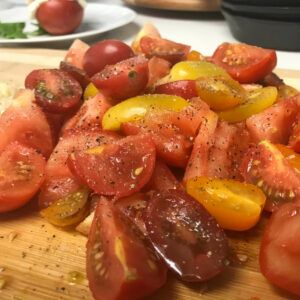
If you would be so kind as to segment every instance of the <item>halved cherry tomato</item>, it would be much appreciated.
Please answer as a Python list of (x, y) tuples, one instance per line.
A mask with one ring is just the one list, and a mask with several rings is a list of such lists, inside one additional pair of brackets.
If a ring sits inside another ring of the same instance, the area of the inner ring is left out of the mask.
[(215, 220), (205, 209), (202, 205), (183, 191), (172, 190), (168, 191), (153, 192), (150, 196), (149, 203), (145, 215), (145, 222), (149, 237), (151, 242), (158, 253), (168, 266), (184, 281), (205, 281), (219, 274), (225, 267), (228, 248), (226, 235)]
[(229, 77), (213, 76), (215, 77), (199, 78), (196, 81), (196, 87), (198, 96), (209, 105), (211, 109), (216, 110), (224, 110), (232, 108), (243, 102), (245, 99), (246, 93), (242, 86), (236, 81)]
[(96, 192), (103, 195), (114, 195), (118, 197), (123, 197), (131, 195), (140, 190), (150, 179), (154, 169), (156, 153), (155, 146), (150, 136), (144, 136), (138, 135), (124, 138), (114, 143), (107, 145), (102, 148), (86, 151), (76, 152), (69, 157), (69, 165), (75, 176)]
[(157, 81), (168, 75), (171, 67), (171, 63), (168, 61), (164, 59), (157, 57), (151, 57), (153, 58), (149, 59), (148, 65), (149, 71), (149, 77), (147, 87), (148, 91), (152, 89), (154, 84), (156, 84)]
[(0, 117), (0, 154), (6, 146), (12, 142), (16, 141), (20, 143), (36, 150), (43, 154), (47, 158), (49, 157), (53, 149), (53, 139), (50, 127), (45, 116), (39, 107), (34, 102), (34, 96), (32, 91), (28, 90), (22, 90), (14, 101), (14, 105), (9, 107)]
[(97, 127), (101, 128), (102, 122), (103, 117), (107, 110), (111, 107), (106, 97), (101, 93), (97, 93), (94, 97), (84, 102), (76, 114), (67, 121), (65, 123), (62, 129), (61, 134), (68, 130), (77, 128), (86, 129), (97, 126)]
[(85, 89), (88, 85), (90, 82), (90, 80), (84, 70), (80, 69), (72, 64), (64, 61), (61, 61), (60, 64), (59, 69), (67, 73), (71, 76), (81, 85), (82, 89)]
[(97, 89), (93, 83), (89, 83), (85, 89), (84, 92), (83, 96), (84, 100), (88, 100), (89, 98), (93, 98), (95, 96), (100, 92), (99, 89)]
[(181, 80), (177, 81), (169, 82), (159, 85), (156, 85), (154, 93), (158, 94), (162, 94), (175, 95), (181, 97), (185, 99), (190, 99), (194, 97), (197, 97), (198, 95), (196, 87), (196, 81), (194, 80)]
[(277, 149), (278, 149), (289, 163), (300, 172), (300, 154), (297, 153), (292, 149), (284, 145), (278, 144), (276, 144)]
[(145, 54), (147, 58), (156, 57), (162, 58), (173, 64), (177, 62), (185, 59), (190, 50), (190, 46), (174, 42), (169, 40), (151, 36), (145, 36), (141, 38), (139, 43), (140, 45), (141, 52)]
[(134, 57), (120, 62), (114, 65), (109, 65), (104, 68), (101, 72), (95, 74), (91, 79), (92, 83), (99, 89), (104, 92), (111, 97), (113, 102), (119, 102), (122, 100), (135, 96), (144, 91), (148, 82), (148, 60), (141, 56), (137, 57)]
[(265, 206), (265, 210), (270, 211), (274, 211), (278, 209), (278, 207), (287, 202), (295, 201), (296, 197), (300, 195), (300, 172), (291, 165), (278, 149), (276, 146), (267, 141), (262, 141), (255, 147), (254, 147), (247, 152), (243, 160), (241, 167), (241, 171), (246, 182), (255, 184), (264, 191), (267, 196), (267, 201)]
[(287, 144), (290, 136), (292, 132), (292, 126), (296, 120), (296, 118), (299, 112), (299, 107), (297, 103), (294, 98), (281, 101), (258, 113), (252, 116), (246, 120), (246, 125), (255, 143), (265, 139), (273, 143), (278, 143)]
[(226, 70), (233, 78), (241, 83), (253, 83), (263, 78), (267, 75), (272, 72), (275, 67), (277, 62), (277, 58), (276, 53), (274, 50), (265, 49), (249, 45), (243, 44), (236, 44), (222, 43), (216, 50), (213, 55), (212, 60), (213, 62)]
[(16, 142), (15, 142), (8, 145), (0, 154), (0, 213), (14, 210), (24, 205), (29, 202), (39, 189), (44, 179), (46, 162), (44, 158), (33, 149), (22, 145)]
[(193, 50), (192, 51), (191, 50), (187, 56), (187, 60), (190, 61), (201, 61), (205, 60), (205, 58), (200, 52)]
[(272, 283), (279, 287), (299, 296), (300, 296), (300, 280), (298, 271), (300, 267), (300, 205), (295, 203), (288, 203), (279, 208), (277, 212), (273, 213), (266, 227), (263, 237), (260, 250), (259, 261), (262, 274)]
[(181, 97), (155, 94), (149, 95), (144, 95), (131, 98), (124, 101), (116, 105), (111, 108), (105, 113), (103, 117), (102, 124), (103, 129), (108, 130), (119, 130), (122, 123), (135, 121), (144, 117), (146, 113), (152, 110), (163, 110), (180, 111), (184, 108), (188, 106), (188, 102)]
[(241, 231), (247, 230), (256, 225), (260, 218), (261, 213), (266, 200), (264, 193), (260, 189), (253, 185), (239, 182), (235, 180), (231, 180), (211, 179), (207, 177), (197, 177), (187, 181), (186, 187), (188, 193), (203, 205), (211, 215), (215, 217), (220, 226), (225, 229)]
[(185, 61), (177, 63), (173, 66), (171, 70), (169, 75), (164, 80), (167, 82), (182, 80), (195, 80), (201, 77), (205, 77), (220, 76), (229, 77), (228, 73), (220, 67), (212, 63), (205, 61)]
[(299, 94), (299, 91), (293, 87), (290, 86), (285, 84), (283, 84), (277, 87), (278, 91), (278, 101), (284, 100), (287, 99), (294, 97), (298, 94)]
[(81, 188), (76, 191), (67, 195), (64, 197), (55, 201), (55, 202), (45, 209), (41, 210), (40, 214), (50, 223), (56, 226), (62, 227), (66, 227), (78, 224), (80, 222), (88, 215), (89, 211), (88, 201), (89, 191), (87, 188)]
[(89, 280), (89, 285), (95, 299), (98, 300), (135, 300), (144, 298), (165, 284), (166, 280), (166, 268), (162, 265), (140, 237), (124, 222), (120, 213), (113, 205), (113, 203), (102, 197), (98, 203), (95, 215), (89, 235), (87, 246), (87, 276)]
[(133, 57), (134, 55), (133, 51), (128, 45), (121, 41), (113, 39), (109, 39), (98, 42), (90, 47), (85, 53), (83, 60), (83, 67), (84, 69), (90, 77), (99, 72), (103, 70), (106, 65), (113, 65), (123, 60)]
[(41, 2), (36, 12), (36, 18), (43, 29), (49, 33), (55, 35), (61, 35), (70, 33), (74, 31), (82, 22), (84, 9), (78, 2), (77, 0), (49, 0)]
[(76, 108), (77, 108), (80, 102), (82, 94), (82, 89), (79, 83), (71, 76), (67, 73), (61, 70), (53, 69), (41, 69), (32, 71), (25, 79), (25, 87), (30, 89), (34, 89), (35, 99), (38, 104), (46, 111), (52, 113), (59, 113), (72, 112)]
[(272, 72), (268, 74), (265, 77), (257, 82), (263, 86), (274, 86), (278, 88), (283, 85), (284, 85), (284, 81), (278, 76), (274, 73)]
[(64, 61), (71, 64), (80, 69), (83, 69), (83, 59), (85, 52), (89, 49), (89, 45), (78, 39), (76, 39), (71, 45), (66, 54), (64, 58)]
[(253, 115), (257, 114), (274, 104), (277, 98), (278, 93), (276, 87), (264, 87), (266, 88), (256, 89), (251, 91), (247, 93), (246, 97), (244, 102), (237, 106), (233, 108), (219, 112), (218, 114), (220, 118), (231, 123), (235, 123), (240, 122), (248, 118)]

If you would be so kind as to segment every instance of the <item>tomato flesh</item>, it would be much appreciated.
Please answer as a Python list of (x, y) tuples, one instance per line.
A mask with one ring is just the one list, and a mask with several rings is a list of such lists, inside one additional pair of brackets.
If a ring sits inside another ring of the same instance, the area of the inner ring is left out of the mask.
[(270, 211), (276, 211), (283, 203), (288, 202), (295, 201), (296, 197), (300, 195), (300, 172), (292, 166), (278, 149), (276, 146), (267, 141), (262, 141), (256, 146), (249, 149), (245, 156), (241, 165), (241, 172), (246, 182), (255, 184), (264, 191), (267, 196), (267, 201), (265, 206), (265, 210)]
[(85, 52), (89, 49), (89, 45), (78, 39), (76, 39), (71, 45), (66, 54), (64, 58), (64, 61), (71, 64), (80, 69), (83, 69), (83, 59)]
[(80, 103), (81, 98), (82, 94), (82, 89), (79, 83), (71, 76), (67, 73), (61, 70), (53, 69), (42, 69), (33, 71), (25, 78), (25, 87), (30, 89), (34, 89), (35, 99), (38, 104), (46, 111), (52, 113), (61, 113), (72, 112)]
[(98, 300), (130, 300), (141, 299), (152, 293), (163, 285), (166, 280), (166, 269), (150, 251), (147, 246), (139, 236), (128, 226), (124, 222), (121, 215), (111, 202), (106, 199), (101, 198), (97, 206), (95, 215), (89, 235), (87, 246), (87, 276), (89, 280), (89, 285), (95, 299)]
[(118, 103), (122, 100), (135, 96), (143, 92), (147, 86), (149, 73), (148, 64), (148, 60), (142, 56), (138, 56), (120, 62), (114, 65), (110, 65), (106, 66), (103, 70), (95, 74), (91, 79), (92, 83), (99, 89), (104, 92), (111, 97), (111, 101), (114, 103)]
[(300, 296), (300, 280), (298, 271), (300, 267), (300, 246), (299, 242), (300, 236), (300, 208), (299, 204), (293, 203), (288, 203), (280, 207), (277, 212), (273, 213), (266, 227), (263, 237), (260, 250), (259, 260), (261, 272), (271, 283), (296, 295)]
[(242, 231), (247, 230), (256, 225), (260, 218), (261, 213), (266, 200), (264, 193), (257, 187), (251, 184), (247, 184), (232, 180), (210, 179), (207, 177), (199, 177), (191, 179), (187, 183), (187, 193), (199, 201), (216, 219), (222, 228), (232, 230)]
[(233, 78), (241, 83), (253, 83), (263, 78), (267, 75), (272, 72), (275, 67), (277, 62), (277, 58), (276, 53), (274, 50), (265, 49), (249, 45), (243, 44), (236, 44), (222, 43), (216, 50), (213, 55), (212, 60), (213, 62), (226, 70)]
[(226, 236), (213, 217), (207, 212), (203, 206), (183, 191), (171, 190), (169, 191), (151, 192), (148, 206), (145, 215), (145, 222), (149, 237), (155, 249), (168, 266), (184, 281), (205, 281), (217, 275), (224, 269), (228, 248)]
[(0, 154), (0, 213), (14, 210), (21, 207), (31, 200), (39, 189), (44, 179), (45, 173), (45, 167), (46, 163), (44, 158), (33, 149), (22, 145), (16, 142), (15, 142), (8, 145)]
[(150, 136), (135, 135), (125, 138), (117, 142), (107, 145), (99, 150), (83, 151), (75, 153), (69, 157), (69, 165), (75, 176), (97, 193), (104, 195), (114, 195), (119, 198), (131, 195), (140, 190), (149, 180), (152, 174), (155, 165), (156, 151), (155, 146)]

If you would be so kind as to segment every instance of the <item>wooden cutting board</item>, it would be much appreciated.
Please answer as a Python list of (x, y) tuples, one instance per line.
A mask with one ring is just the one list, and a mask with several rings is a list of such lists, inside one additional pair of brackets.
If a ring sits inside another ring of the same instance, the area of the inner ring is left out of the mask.
[[(92, 300), (85, 275), (85, 248), (86, 238), (74, 232), (63, 231), (52, 226), (39, 217), (35, 202), (33, 200), (30, 205), (16, 212), (0, 216), (0, 278), (5, 276), (6, 282), (4, 289), (0, 290), (0, 300), (71, 300), (78, 299)], [(238, 258), (232, 256), (231, 263), (227, 271), (217, 278), (205, 284), (184, 284), (170, 275), (167, 285), (148, 300), (236, 300), (259, 300), (300, 299), (271, 286), (259, 272), (257, 257), (259, 249), (259, 241), (266, 218), (264, 217), (258, 226), (249, 232), (243, 233), (230, 233), (230, 242), (233, 252), (237, 254)], [(56, 67), (64, 55), (64, 51), (56, 50), (26, 49), (0, 49), (0, 80), (12, 80), (18, 85), (22, 85), (25, 77), (31, 70), (44, 67)], [(300, 71), (278, 70), (278, 74), (286, 79), (288, 83), (300, 89)], [(70, 272), (83, 275), (83, 279), (74, 283), (70, 278)]]
[(130, 5), (135, 6), (149, 8), (160, 9), (180, 11), (218, 11), (220, 8), (220, 4), (221, 0), (124, 0), (124, 2)]

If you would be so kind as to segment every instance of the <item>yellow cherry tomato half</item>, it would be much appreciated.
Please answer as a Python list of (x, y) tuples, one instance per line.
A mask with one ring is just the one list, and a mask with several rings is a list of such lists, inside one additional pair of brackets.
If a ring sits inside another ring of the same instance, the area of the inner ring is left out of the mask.
[(261, 112), (267, 108), (273, 105), (276, 101), (278, 93), (276, 87), (264, 87), (264, 88), (252, 90), (253, 91), (248, 92), (245, 98), (245, 101), (239, 105), (231, 109), (225, 110), (218, 113), (219, 117), (224, 120), (231, 123), (241, 122), (242, 121), (253, 115)]
[(293, 149), (287, 147), (287, 146), (279, 144), (276, 144), (276, 146), (281, 153), (290, 164), (300, 173), (300, 154), (296, 153)]
[(97, 95), (99, 93), (99, 89), (97, 89), (95, 85), (93, 83), (89, 83), (85, 89), (84, 92), (83, 96), (84, 100), (88, 100), (88, 99), (93, 97)]
[(187, 101), (181, 97), (173, 95), (157, 94), (152, 94), (150, 95), (144, 95), (130, 98), (110, 108), (104, 115), (102, 121), (102, 128), (105, 130), (119, 130), (122, 123), (128, 122), (132, 122), (138, 120), (142, 118), (149, 112), (157, 110), (166, 110), (179, 112), (190, 104)]
[(40, 212), (41, 216), (45, 218), (50, 223), (56, 226), (62, 227), (66, 227), (71, 226), (77, 224), (83, 220), (87, 216), (89, 212), (88, 202), (89, 190), (86, 188), (81, 188), (75, 192), (68, 195), (56, 201), (51, 205)]
[(288, 85), (283, 84), (277, 87), (278, 91), (278, 99), (279, 101), (284, 100), (288, 98), (290, 98), (298, 94), (299, 92), (298, 90), (293, 87), (292, 87)]
[(234, 180), (212, 179), (205, 177), (197, 177), (187, 181), (187, 193), (189, 194), (202, 204), (217, 220), (221, 227), (231, 230), (240, 231), (248, 230), (257, 224), (258, 222), (266, 200), (266, 197), (262, 191), (257, 187), (251, 184), (242, 183)]
[(205, 60), (205, 57), (199, 52), (195, 50), (193, 50), (189, 52), (187, 56), (187, 59), (185, 60), (190, 61), (201, 61)]
[(201, 99), (209, 105), (211, 109), (216, 110), (224, 110), (232, 108), (243, 102), (245, 98), (246, 93), (242, 86), (236, 81), (228, 77), (216, 76), (211, 77), (204, 77), (196, 79), (196, 86), (197, 92)]
[(225, 70), (218, 66), (212, 63), (205, 61), (183, 61), (174, 65), (170, 71), (169, 77), (169, 81), (188, 80), (195, 80), (200, 77), (204, 77), (219, 76), (229, 77), (228, 73)]

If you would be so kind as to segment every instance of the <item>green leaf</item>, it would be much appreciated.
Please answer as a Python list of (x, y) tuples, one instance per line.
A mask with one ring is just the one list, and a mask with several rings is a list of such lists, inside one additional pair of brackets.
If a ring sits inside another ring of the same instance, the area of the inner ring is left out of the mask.
[(23, 22), (11, 23), (1, 23), (0, 21), (0, 36), (8, 39), (23, 38), (27, 38), (26, 34), (23, 33), (23, 30), (25, 26), (25, 23)]
[(47, 34), (47, 33), (44, 29), (39, 26), (37, 30), (34, 31), (29, 33), (28, 31), (27, 36), (37, 36)]

